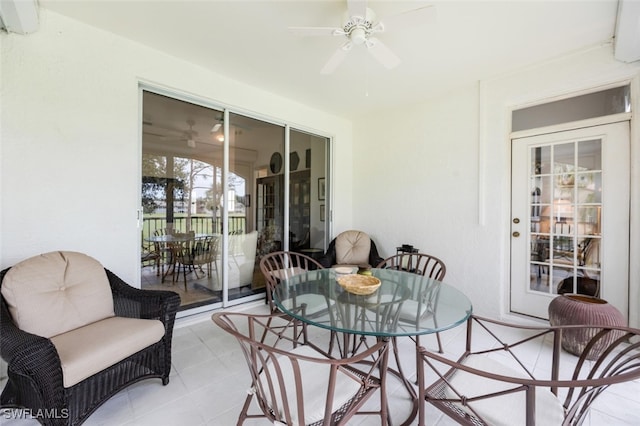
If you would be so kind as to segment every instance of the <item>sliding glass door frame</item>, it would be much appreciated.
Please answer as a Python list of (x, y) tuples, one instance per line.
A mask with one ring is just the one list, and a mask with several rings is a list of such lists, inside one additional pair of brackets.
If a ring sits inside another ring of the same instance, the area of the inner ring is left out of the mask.
[[(194, 96), (159, 87), (153, 84), (139, 82), (140, 105), (140, 157), (142, 161), (142, 127), (143, 119), (142, 115), (143, 95), (145, 91), (223, 113), (223, 128), (221, 186), (225, 201), (220, 209), (222, 226), (220, 250), (220, 273), (222, 288), (222, 295), (221, 300), (210, 304), (189, 309), (179, 312), (178, 317), (200, 313), (221, 307), (227, 307), (253, 300), (264, 300), (264, 294), (256, 294), (234, 299), (229, 298), (230, 271), (228, 266), (231, 260), (229, 223), (230, 213), (230, 202), (226, 202), (227, 192), (230, 181), (229, 177), (231, 169), (231, 113), (237, 114), (284, 128), (283, 155), (283, 216), (282, 220), (283, 226), (282, 250), (290, 250), (290, 240), (288, 236), (290, 227), (290, 203), (291, 195), (290, 191), (291, 175), (291, 134), (292, 130), (303, 132), (325, 140), (323, 175), (325, 192), (322, 203), (325, 209), (323, 213), (315, 212), (323, 218), (322, 227), (323, 241), (317, 245), (325, 251), (328, 243), (327, 238), (330, 234), (331, 224), (331, 178), (330, 174), (331, 166), (331, 137), (262, 115), (202, 99)], [(257, 201), (255, 176), (245, 184), (252, 186), (248, 193), (253, 193), (254, 205)], [(255, 214), (250, 216), (256, 230), (258, 219)], [(139, 213), (140, 218), (139, 223), (142, 230), (142, 208)], [(138, 185), (142, 180), (142, 170), (140, 169)], [(254, 164), (254, 173), (256, 168), (260, 164)], [(310, 182), (310, 187), (316, 182)], [(143, 200), (139, 199), (140, 206)], [(251, 208), (256, 209), (252, 204)]]

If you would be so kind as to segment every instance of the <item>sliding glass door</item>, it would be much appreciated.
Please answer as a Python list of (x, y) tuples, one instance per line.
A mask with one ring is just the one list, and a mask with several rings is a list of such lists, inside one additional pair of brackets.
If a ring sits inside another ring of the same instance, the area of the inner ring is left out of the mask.
[[(171, 289), (180, 293), (183, 309), (207, 309), (212, 305), (227, 305), (264, 297), (264, 280), (258, 268), (261, 256), (277, 250), (297, 250), (316, 257), (322, 254), (326, 246), (329, 205), (327, 173), (329, 138), (290, 129), (284, 125), (197, 103), (178, 99), (149, 90), (142, 90), (142, 161), (141, 195), (142, 213), (141, 237), (142, 255), (141, 281), (144, 288)], [(197, 263), (188, 257), (200, 258)]]
[(327, 138), (297, 130), (291, 129), (289, 151), (290, 166), (289, 183), (289, 249), (303, 253), (317, 259), (325, 252), (325, 240), (328, 214), (327, 167), (327, 158), (329, 142)]

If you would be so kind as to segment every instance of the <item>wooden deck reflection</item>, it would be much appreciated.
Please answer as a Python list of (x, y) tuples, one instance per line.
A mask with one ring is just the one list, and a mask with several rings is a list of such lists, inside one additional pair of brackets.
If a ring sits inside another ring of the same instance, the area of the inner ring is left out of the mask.
[[(143, 289), (164, 290), (170, 290), (178, 293), (181, 299), (181, 305), (179, 310), (189, 309), (214, 303), (218, 303), (222, 301), (222, 291), (217, 289), (221, 288), (221, 283), (219, 283), (215, 272), (208, 278), (205, 267), (203, 272), (198, 272), (197, 277), (193, 272), (187, 273), (187, 288), (186, 292), (182, 275), (173, 282), (171, 274), (168, 274), (163, 283), (160, 275), (158, 275), (154, 266), (143, 266), (141, 273), (141, 285)], [(252, 283), (238, 288), (233, 288), (229, 290), (229, 299), (231, 300), (259, 293), (264, 293), (264, 279), (258, 268), (254, 269)], [(234, 282), (233, 273), (230, 277), (230, 282)]]

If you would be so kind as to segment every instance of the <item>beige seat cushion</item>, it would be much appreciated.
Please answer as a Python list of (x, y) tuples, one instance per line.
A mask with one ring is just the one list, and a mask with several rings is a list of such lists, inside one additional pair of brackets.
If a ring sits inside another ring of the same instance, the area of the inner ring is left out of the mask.
[(44, 254), (24, 260), (11, 268), (4, 277), (1, 290), (13, 319), (19, 329), (48, 338), (102, 319), (114, 316), (113, 297), (107, 276), (103, 266), (96, 260), (82, 253), (62, 251)]
[(276, 279), (281, 281), (294, 276), (302, 273), (307, 272), (307, 270), (296, 266), (297, 267), (292, 267), (273, 270), (269, 271), (269, 274)]
[(159, 341), (164, 335), (165, 330), (162, 321), (119, 317), (110, 317), (50, 338), (60, 356), (63, 373), (63, 383), (65, 388), (70, 387), (139, 351)]
[[(525, 392), (522, 391), (503, 396), (490, 398), (469, 403), (469, 405), (491, 425), (503, 425), (507, 426), (522, 425), (526, 424), (526, 413)], [(450, 381), (452, 386), (467, 398), (514, 388), (518, 385), (489, 379), (460, 370), (458, 370)], [(548, 426), (555, 425), (561, 425), (564, 419), (564, 410), (560, 401), (548, 388), (537, 387), (535, 394), (535, 424)], [(485, 356), (476, 355), (466, 358), (462, 364), (475, 369), (501, 375), (520, 378), (527, 378), (523, 373)], [(450, 398), (458, 398), (448, 387), (445, 395)], [(460, 404), (459, 408), (471, 414), (469, 410)]]
[(370, 237), (365, 233), (360, 231), (353, 230), (343, 232), (337, 236), (335, 241), (336, 259), (336, 264), (341, 265), (365, 265), (369, 263), (369, 257), (371, 249), (371, 242)]

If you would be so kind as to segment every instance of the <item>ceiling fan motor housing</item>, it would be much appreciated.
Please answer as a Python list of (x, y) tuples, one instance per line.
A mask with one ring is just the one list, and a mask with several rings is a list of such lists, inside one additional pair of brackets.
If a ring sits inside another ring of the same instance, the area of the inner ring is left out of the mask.
[(376, 18), (375, 13), (370, 8), (366, 8), (366, 17), (358, 16), (348, 16), (348, 11), (347, 14), (346, 21), (343, 27), (343, 29), (349, 39), (356, 45), (360, 45), (366, 42), (370, 35)]

